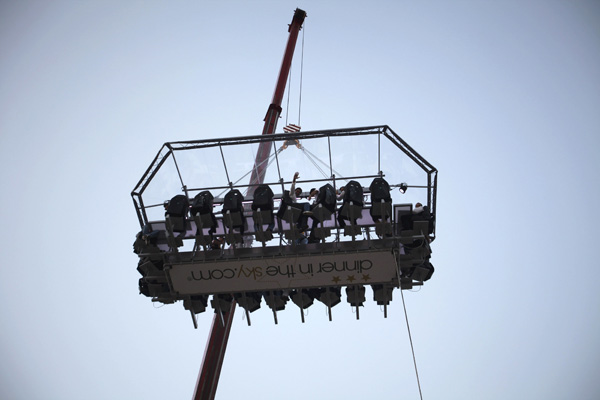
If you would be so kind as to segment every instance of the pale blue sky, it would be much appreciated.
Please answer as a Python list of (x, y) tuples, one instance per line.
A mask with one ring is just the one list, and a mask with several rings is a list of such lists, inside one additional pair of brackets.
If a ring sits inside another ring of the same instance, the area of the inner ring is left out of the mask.
[[(213, 313), (200, 314), (198, 331), (180, 304), (157, 308), (137, 291), (137, 258), (130, 247), (139, 228), (129, 194), (163, 142), (257, 134), (271, 98), (294, 8), (306, 10), (301, 126), (309, 130), (388, 124), (439, 170), (437, 237), (432, 249), (436, 274), (419, 292), (405, 292), (424, 399), (599, 399), (597, 372), (600, 367), (600, 270), (596, 250), (600, 128), (600, 4), (596, 1), (453, 1), (449, 2), (233, 1), (40, 1), (0, 2), (0, 148), (2, 278), (0, 282), (0, 396), (4, 399), (191, 399)], [(321, 304), (312, 307), (304, 325), (292, 304), (275, 325), (266, 306), (252, 315), (252, 327), (237, 312), (217, 394), (219, 399), (394, 398), (419, 398), (400, 297), (397, 291), (387, 319), (370, 298), (357, 321), (349, 306), (337, 305), (330, 323)]]

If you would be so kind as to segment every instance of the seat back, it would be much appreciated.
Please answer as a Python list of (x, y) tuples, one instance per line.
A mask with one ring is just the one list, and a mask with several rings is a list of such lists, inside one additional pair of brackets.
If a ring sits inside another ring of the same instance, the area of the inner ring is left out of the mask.
[(256, 211), (259, 207), (262, 211), (267, 210), (273, 210), (273, 197), (274, 195), (272, 189), (267, 185), (262, 184), (256, 187), (251, 208)]
[(169, 215), (173, 232), (184, 232), (186, 229), (186, 220), (188, 216), (189, 208), (189, 201), (186, 195), (175, 195), (169, 202), (165, 215)]
[(223, 204), (223, 208), (222, 210), (224, 215), (228, 210), (232, 213), (237, 212), (243, 212), (243, 202), (244, 198), (240, 191), (236, 189), (232, 189), (225, 195)]
[(213, 212), (213, 208), (214, 198), (210, 191), (202, 191), (194, 197), (191, 206), (191, 212), (193, 216), (199, 213), (202, 215), (209, 214)]
[(371, 199), (372, 203), (381, 202), (382, 199), (385, 202), (392, 202), (390, 191), (390, 187), (387, 181), (383, 178), (379, 177), (374, 179), (369, 187), (369, 190), (371, 194)]
[(351, 180), (345, 185), (343, 202), (347, 203), (352, 202), (354, 205), (363, 206), (363, 189), (361, 185), (357, 181)]
[(385, 202), (382, 198), (380, 202), (373, 202), (371, 207), (370, 214), (375, 222), (376, 219), (387, 220), (391, 217), (392, 213), (392, 207), (391, 202)]
[(395, 235), (400, 235), (402, 231), (407, 230), (412, 230), (412, 213), (413, 205), (410, 203), (406, 203), (404, 204), (394, 204), (393, 209), (394, 209), (395, 231)]
[(336, 196), (334, 188), (331, 184), (326, 184), (320, 188), (316, 200), (316, 204), (321, 204), (324, 208), (328, 210), (332, 213), (335, 211), (336, 201)]
[(293, 202), (291, 198), (289, 190), (285, 190), (283, 194), (277, 215), (278, 218), (284, 218), (284, 215), (287, 209), (287, 206), (293, 204)]

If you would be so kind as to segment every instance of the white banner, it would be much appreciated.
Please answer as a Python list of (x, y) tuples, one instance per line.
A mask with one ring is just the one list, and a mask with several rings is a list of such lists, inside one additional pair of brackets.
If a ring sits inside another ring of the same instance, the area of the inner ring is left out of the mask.
[(322, 255), (316, 254), (302, 256), (226, 261), (218, 261), (206, 263), (174, 264), (169, 271), (174, 290), (183, 295), (208, 294), (226, 292), (244, 292), (328, 286), (366, 285), (376, 283), (387, 283), (396, 277), (396, 263), (391, 250), (370, 252), (326, 254)]

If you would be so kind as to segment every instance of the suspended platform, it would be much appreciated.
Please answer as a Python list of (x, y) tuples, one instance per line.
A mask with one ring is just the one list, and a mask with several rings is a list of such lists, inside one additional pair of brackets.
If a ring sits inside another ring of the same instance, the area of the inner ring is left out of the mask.
[[(368, 286), (377, 304), (383, 305), (386, 314), (394, 288), (409, 289), (423, 284), (432, 275), (431, 244), (435, 238), (437, 170), (387, 126), (368, 127), (165, 143), (131, 194), (141, 228), (133, 249), (139, 256), (140, 292), (156, 301), (168, 304), (181, 300), (197, 327), (195, 315), (210, 307), (222, 315), (235, 300), (246, 312), (250, 325), (250, 314), (264, 303), (271, 309), (275, 322), (290, 300), (299, 308), (301, 319), (305, 319), (304, 310), (317, 300), (327, 306), (330, 321), (333, 307), (341, 302), (343, 288), (346, 300), (357, 311), (365, 304)], [(260, 143), (268, 143), (272, 150), (264, 166), (254, 165), (254, 155)], [(253, 169), (267, 168), (263, 185), (248, 185), (248, 176)], [(294, 185), (301, 193), (294, 203), (290, 190), (296, 171), (300, 174)]]

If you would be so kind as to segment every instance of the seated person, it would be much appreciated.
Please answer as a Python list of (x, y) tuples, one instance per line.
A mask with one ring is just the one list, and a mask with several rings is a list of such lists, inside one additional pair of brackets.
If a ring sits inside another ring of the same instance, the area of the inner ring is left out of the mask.
[[(362, 208), (363, 204), (363, 188), (358, 182), (354, 181), (350, 181), (346, 186), (341, 188), (340, 196), (337, 198), (341, 197), (344, 201), (342, 205), (338, 210), (338, 217), (337, 219), (340, 227), (342, 228), (346, 225), (345, 221), (350, 219), (342, 214), (346, 206), (351, 202), (355, 205)], [(361, 217), (360, 213), (354, 216), (352, 223), (356, 225), (357, 219)]]
[(312, 208), (316, 205), (317, 205), (317, 200), (319, 192), (319, 190), (315, 188), (311, 188), (309, 192), (309, 193), (308, 199), (309, 203), (312, 197), (313, 201), (311, 205), (311, 209)]
[[(319, 223), (320, 214), (316, 211), (317, 207), (321, 206), (332, 214), (335, 213), (336, 199), (336, 194), (334, 188), (330, 184), (326, 184), (319, 189), (311, 188), (309, 196), (309, 200), (314, 197), (313, 203), (311, 206), (313, 213), (312, 220), (313, 218), (312, 229), (308, 239), (309, 243), (315, 243), (319, 241), (315, 236), (315, 229)], [(326, 212), (321, 216), (325, 219)]]
[(237, 224), (233, 224), (231, 228), (235, 229), (237, 228), (240, 230), (240, 234), (243, 235), (245, 230), (247, 226), (247, 222), (244, 215), (243, 204), (244, 197), (238, 189), (232, 189), (226, 194), (224, 198), (222, 212), (224, 217), (228, 210), (232, 214), (239, 214), (241, 217), (241, 223)]
[(157, 231), (153, 231), (153, 230), (150, 224), (145, 224), (142, 230), (142, 239), (147, 243), (145, 244), (150, 244), (156, 246), (159, 233), (161, 232)]
[[(390, 191), (390, 187), (387, 181), (381, 177), (379, 177), (374, 179), (369, 188), (371, 194), (371, 198), (372, 206), (370, 210), (370, 213), (374, 222), (376, 223), (382, 219), (382, 214), (376, 213), (376, 209), (375, 205), (378, 204), (386, 203), (390, 205), (392, 201)], [(391, 216), (386, 214), (384, 220), (388, 220)], [(387, 211), (391, 213), (391, 208)]]
[[(253, 211), (257, 211), (259, 209), (262, 211), (270, 211), (271, 215), (274, 207), (274, 206), (272, 189), (267, 185), (261, 184), (255, 189), (253, 197), (254, 197), (251, 207)], [(274, 227), (274, 220), (272, 219), (268, 223), (267, 232), (272, 232)], [(259, 231), (263, 229), (261, 225), (260, 227), (258, 221), (254, 220), (254, 227), (255, 231)]]
[(401, 216), (402, 228), (406, 230), (413, 230), (413, 221), (430, 221), (431, 225), (431, 217), (427, 206), (423, 206), (421, 202), (417, 202), (414, 207), (412, 213)]
[(297, 226), (300, 230), (304, 230), (308, 227), (307, 222), (307, 216), (313, 214), (310, 210), (310, 203), (306, 202), (299, 203), (298, 200), (302, 193), (302, 189), (300, 187), (296, 187), (296, 181), (299, 176), (298, 171), (294, 175), (292, 184), (289, 192), (289, 196), (291, 200), (292, 204), (288, 204), (292, 207), (302, 209), (302, 212), (297, 222)]
[[(213, 240), (213, 236), (216, 230), (218, 224), (215, 216), (213, 212), (213, 205), (214, 198), (210, 191), (202, 191), (194, 197), (191, 207), (190, 211), (193, 217), (198, 213), (203, 214), (207, 214), (210, 216), (212, 224), (209, 229), (208, 232), (211, 241)], [(202, 235), (203, 233), (201, 229), (197, 227), (196, 235)]]
[(169, 216), (172, 222), (174, 232), (179, 232), (182, 234), (180, 236), (185, 234), (187, 223), (187, 218), (189, 211), (189, 201), (186, 195), (176, 195), (169, 201), (164, 203), (165, 210), (165, 217)]
[(210, 249), (214, 250), (218, 250), (222, 248), (223, 248), (225, 241), (224, 237), (220, 236), (214, 238), (211, 243), (210, 245)]

